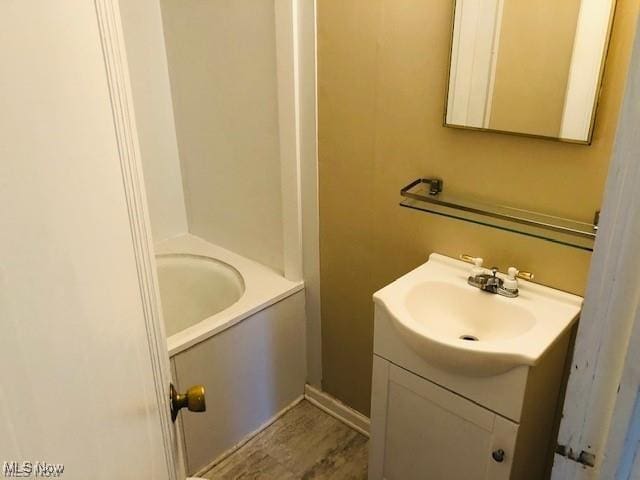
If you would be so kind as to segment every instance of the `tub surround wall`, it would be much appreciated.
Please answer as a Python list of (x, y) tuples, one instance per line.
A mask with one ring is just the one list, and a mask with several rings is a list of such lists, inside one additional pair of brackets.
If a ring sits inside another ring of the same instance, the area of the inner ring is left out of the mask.
[(303, 395), (306, 375), (304, 336), (305, 332), (304, 292), (298, 292), (245, 319), (241, 322), (173, 357), (176, 378), (181, 391), (194, 384), (204, 384), (207, 389), (207, 412), (183, 416), (187, 472), (194, 475), (248, 436), (255, 432), (282, 410)]
[[(203, 415), (182, 415), (179, 424), (180, 462), (191, 475), (260, 428), (284, 408), (303, 395), (307, 377), (305, 292), (302, 281), (284, 279), (283, 205), (279, 137), (274, 2), (270, 0), (202, 1), (188, 0), (133, 0), (121, 3), (140, 135), (145, 180), (157, 254), (184, 254), (214, 258), (231, 265), (242, 274), (245, 290), (240, 299), (229, 307), (167, 338), (174, 382), (180, 391), (201, 382), (207, 389), (208, 412)], [(312, 2), (298, 12), (303, 36), (302, 98), (300, 134), (305, 168), (302, 181), (311, 186), (304, 198), (306, 211), (317, 215), (315, 199), (315, 68)], [(305, 276), (311, 277), (313, 293), (309, 311), (317, 312), (319, 302), (317, 264), (317, 218), (306, 216), (305, 244), (311, 246), (305, 254)], [(319, 315), (314, 315), (310, 337), (314, 347), (310, 357), (314, 383), (319, 384)]]
[(452, 1), (318, 0), (318, 51), (320, 240), (322, 295), (323, 387), (329, 393), (362, 412), (369, 412), (373, 327), (373, 292), (425, 261), (429, 253), (436, 252), (455, 257), (462, 252), (480, 256), (503, 269), (510, 265), (535, 272), (538, 282), (579, 294), (583, 293), (590, 257), (587, 252), (398, 207), (399, 189), (415, 178), (433, 175), (442, 176), (449, 191), (588, 221), (600, 206), (616, 126), (639, 4), (639, 0), (619, 0), (592, 145), (584, 146), (506, 135), (443, 128), (442, 120), (447, 78)]
[(169, 81), (159, 0), (127, 0), (120, 2), (120, 7), (133, 95), (137, 127), (144, 173), (148, 206), (150, 214), (153, 237), (156, 242), (187, 232), (187, 217), (185, 205), (180, 164)]
[(178, 139), (184, 181), (190, 233), (283, 272), (283, 227), (278, 117), (277, 74), (274, 1), (270, 0), (241, 0), (233, 1), (161, 0), (162, 12)]

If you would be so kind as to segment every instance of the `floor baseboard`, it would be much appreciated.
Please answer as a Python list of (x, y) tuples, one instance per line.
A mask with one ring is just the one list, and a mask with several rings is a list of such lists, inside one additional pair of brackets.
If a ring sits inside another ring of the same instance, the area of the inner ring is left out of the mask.
[(317, 388), (307, 384), (305, 388), (304, 398), (316, 406), (360, 433), (368, 437), (370, 436), (370, 419), (326, 393)]

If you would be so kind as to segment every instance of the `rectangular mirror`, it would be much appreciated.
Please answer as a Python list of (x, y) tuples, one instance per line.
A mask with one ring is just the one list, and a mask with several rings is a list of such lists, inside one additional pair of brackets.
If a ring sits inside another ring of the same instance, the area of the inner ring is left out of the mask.
[(615, 0), (456, 0), (455, 4), (447, 100), (445, 108), (445, 126), (486, 130), (549, 138), (578, 143), (590, 143), (596, 107), (615, 4)]

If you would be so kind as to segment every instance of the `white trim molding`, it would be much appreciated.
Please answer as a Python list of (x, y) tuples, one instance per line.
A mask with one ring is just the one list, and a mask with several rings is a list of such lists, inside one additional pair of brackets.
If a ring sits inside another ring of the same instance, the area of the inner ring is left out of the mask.
[(114, 125), (118, 146), (123, 183), (129, 217), (134, 252), (150, 356), (154, 377), (155, 393), (159, 410), (167, 470), (171, 480), (176, 480), (178, 475), (175, 454), (175, 431), (170, 418), (170, 410), (168, 390), (171, 376), (164, 327), (159, 306), (159, 293), (156, 275), (149, 216), (147, 207), (131, 89), (118, 1), (114, 0), (95, 0), (95, 5), (113, 114)]
[(307, 330), (306, 334), (308, 382), (320, 388), (322, 377), (321, 344), (318, 179), (317, 151), (316, 32), (316, 2), (305, 0), (275, 0), (279, 122), (284, 250), (284, 275), (289, 281), (305, 281), (306, 299)]
[[(640, 345), (629, 342), (640, 311), (640, 251), (637, 246), (640, 235), (640, 164), (638, 158), (640, 151), (640, 35), (636, 35), (625, 95), (621, 112), (614, 151), (607, 181), (599, 231), (595, 247), (582, 317), (580, 323), (563, 412), (558, 444), (563, 446), (567, 457), (556, 454), (552, 480), (594, 479), (601, 478), (613, 479), (617, 461), (611, 462), (606, 475), (599, 476), (608, 458), (618, 456), (620, 452), (610, 450), (615, 445), (622, 445), (628, 426), (614, 417), (614, 409), (619, 413), (630, 409), (621, 405), (633, 402), (639, 388), (637, 375), (633, 384), (625, 384), (624, 371), (632, 375), (626, 379), (633, 379), (633, 371), (624, 362), (638, 361)], [(581, 458), (594, 466), (586, 467), (580, 463)], [(610, 440), (607, 444), (607, 432), (612, 428)]]
[(370, 419), (355, 410), (344, 404), (335, 398), (313, 386), (307, 384), (305, 387), (305, 398), (311, 403), (342, 422), (351, 428), (368, 437), (370, 436)]
[(626, 345), (620, 345), (622, 352), (626, 351), (623, 370), (618, 385), (613, 414), (602, 461), (601, 478), (614, 478), (618, 480), (630, 480), (640, 478), (640, 255), (637, 251), (638, 246), (637, 241), (640, 236), (640, 195), (637, 187), (640, 181), (640, 166), (638, 160), (640, 153), (640, 34), (636, 34), (635, 46), (632, 58), (616, 148), (617, 163), (628, 166), (624, 170), (629, 177), (625, 179), (626, 203), (621, 206), (626, 214), (622, 221), (627, 222), (626, 226), (624, 248), (624, 269), (635, 275), (629, 280), (633, 282), (627, 290), (630, 295), (625, 298), (632, 326), (631, 332)]
[(297, 0), (299, 4), (298, 13), (300, 49), (299, 47), (300, 105), (301, 176), (302, 212), (302, 234), (303, 272), (305, 284), (307, 327), (306, 331), (307, 363), (307, 382), (316, 387), (321, 388), (322, 373), (321, 311), (320, 292), (319, 217), (317, 142), (317, 96), (316, 77), (317, 65), (316, 24), (316, 1)]
[(302, 236), (300, 142), (299, 32), (297, 19), (298, 15), (298, 2), (294, 0), (275, 0), (275, 19), (279, 123), (283, 226), (284, 262), (284, 277), (294, 282), (303, 280), (302, 263)]
[(640, 307), (636, 312), (634, 328), (630, 339), (623, 372), (618, 391), (616, 404), (613, 415), (602, 463), (601, 478), (621, 480), (631, 480), (640, 478)]

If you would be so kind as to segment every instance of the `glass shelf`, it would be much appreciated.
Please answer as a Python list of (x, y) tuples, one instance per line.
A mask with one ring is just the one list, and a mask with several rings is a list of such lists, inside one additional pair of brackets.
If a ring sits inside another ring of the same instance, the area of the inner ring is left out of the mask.
[(413, 182), (402, 189), (400, 194), (405, 198), (400, 202), (401, 206), (447, 217), (487, 226), (544, 240), (592, 252), (597, 230), (597, 225), (501, 205), (492, 205), (471, 199), (451, 196), (443, 193), (442, 188), (442, 181), (437, 179), (420, 179)]

